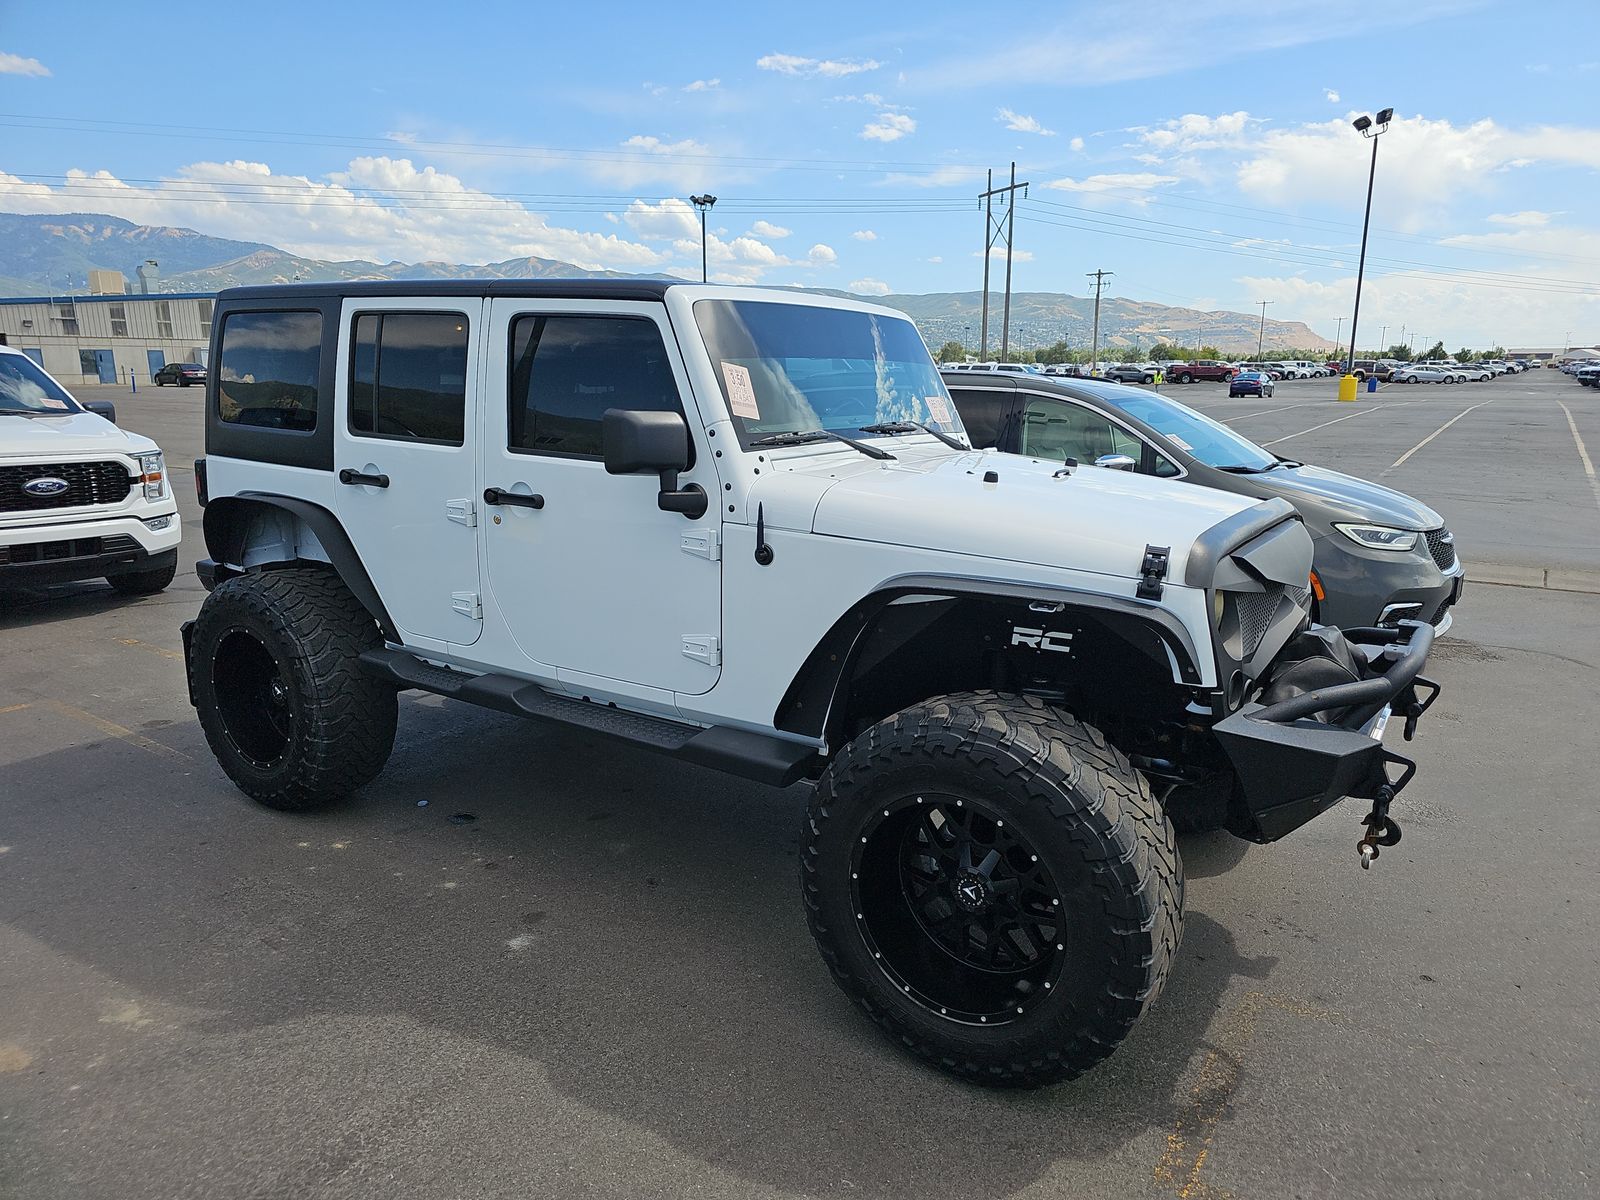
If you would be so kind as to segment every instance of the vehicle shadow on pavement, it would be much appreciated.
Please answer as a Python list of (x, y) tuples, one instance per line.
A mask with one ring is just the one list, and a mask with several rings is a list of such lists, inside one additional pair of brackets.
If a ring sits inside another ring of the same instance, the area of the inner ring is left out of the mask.
[[(171, 759), (116, 739), (24, 760), (6, 768), (8, 802), (0, 816), (0, 842), (10, 847), (0, 879), (0, 921), (93, 972), (101, 987), (175, 1012), (175, 1044), (144, 1062), (126, 1063), (158, 1105), (117, 1105), (124, 1129), (112, 1148), (81, 1132), (108, 1171), (140, 1178), (192, 1138), (241, 1173), (266, 1170), (279, 1138), (316, 1162), (349, 1157), (349, 1096), (320, 1072), (273, 1048), (355, 1027), (412, 1029), (514, 1078), (514, 1094), (475, 1094), (464, 1114), (460, 1092), (415, 1093), (416, 1046), (363, 1041), (359, 1080), (376, 1123), (369, 1152), (398, 1167), (427, 1152), (427, 1129), (466, 1115), (493, 1142), (496, 1114), (510, 1104), (518, 1119), (494, 1150), (532, 1172), (569, 1137), (554, 1113), (576, 1108), (643, 1154), (662, 1141), (699, 1166), (787, 1193), (905, 1197), (972, 1193), (998, 1197), (1118, 1154), (1156, 1154), (1190, 1104), (1187, 1082), (1234, 980), (1267, 978), (1277, 959), (1241, 957), (1226, 926), (1191, 908), (1183, 947), (1163, 997), (1110, 1061), (1076, 1082), (1033, 1093), (988, 1092), (952, 1081), (899, 1052), (836, 990), (812, 948), (799, 905), (796, 856), (804, 792), (769, 790), (571, 732), (405, 697), (397, 752), (384, 774), (344, 808), (305, 817), (268, 812), (243, 799), (215, 768), (193, 723), (160, 730)], [(241, 1100), (219, 1108), (213, 1073), (234, 1074), (247, 1097), (288, 1088), (295, 1097), (292, 1132)], [(472, 1179), (473, 1145), (456, 1145), (458, 1184)], [(206, 1063), (206, 1090), (179, 1087), (197, 1060)], [(30, 987), (7, 1000), (25, 1008), (53, 1003)], [(71, 1020), (64, 1014), (32, 1013), (34, 1024)], [(59, 1055), (72, 1055), (73, 1031), (61, 1031)]]

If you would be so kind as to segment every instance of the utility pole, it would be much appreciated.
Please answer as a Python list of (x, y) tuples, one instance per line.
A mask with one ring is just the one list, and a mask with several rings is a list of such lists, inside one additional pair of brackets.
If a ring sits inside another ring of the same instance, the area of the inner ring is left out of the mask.
[(1339, 353), (1342, 344), (1340, 335), (1342, 330), (1343, 317), (1336, 318), (1336, 338), (1335, 357), (1342, 357)]
[(1264, 342), (1264, 334), (1265, 308), (1274, 301), (1264, 300), (1259, 302), (1262, 311), (1261, 314), (1260, 329), (1258, 333), (1258, 347), (1257, 360), (1260, 360), (1263, 352)]
[[(996, 242), (1003, 237), (1006, 250), (1006, 272), (1002, 332), (1001, 359), (1004, 360), (1008, 352), (1012, 265), (1012, 251), (1014, 224), (1015, 193), (1020, 189), (1026, 197), (1027, 182), (1017, 183), (1014, 161), (1010, 169), (1010, 185), (997, 188), (993, 186), (992, 170), (988, 171), (986, 189), (978, 198), (984, 205), (986, 231), (985, 235), (980, 360), (987, 361), (988, 315), (990, 258)], [(993, 199), (997, 196), (1005, 196), (1006, 214), (1003, 222), (993, 216)]]
[(1375, 354), (1375, 360), (1385, 357), (1387, 348), (1385, 343), (1387, 330), (1387, 325), (1382, 325), (1381, 329), (1379, 345)]
[(1111, 277), (1115, 273), (1101, 269), (1093, 272), (1086, 273), (1086, 276), (1095, 280), (1093, 330), (1091, 352), (1091, 376), (1095, 373), (1097, 366), (1098, 344), (1098, 329), (1101, 294), (1103, 290), (1105, 279)]

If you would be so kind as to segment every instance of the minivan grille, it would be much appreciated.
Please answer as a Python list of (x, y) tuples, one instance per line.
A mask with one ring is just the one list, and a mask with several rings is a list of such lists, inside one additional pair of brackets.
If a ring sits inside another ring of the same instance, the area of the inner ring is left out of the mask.
[(1456, 563), (1456, 555), (1453, 537), (1447, 528), (1442, 527), (1425, 533), (1428, 548), (1437, 566), (1442, 570), (1449, 570)]
[[(134, 486), (134, 479), (123, 465), (115, 461), (51, 463), (0, 466), (0, 512), (19, 512), (114, 504), (124, 501)], [(54, 495), (41, 496), (28, 493), (24, 487), (28, 482), (45, 478), (58, 478), (69, 484), (66, 489)]]

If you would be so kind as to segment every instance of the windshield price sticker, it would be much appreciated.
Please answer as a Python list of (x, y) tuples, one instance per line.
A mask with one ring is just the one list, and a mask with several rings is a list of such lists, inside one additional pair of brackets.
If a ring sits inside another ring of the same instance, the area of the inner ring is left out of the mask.
[(1193, 452), (1193, 447), (1180, 437), (1174, 434), (1168, 433), (1167, 436), (1172, 443), (1182, 450), (1188, 452)]
[(67, 402), (56, 398), (45, 397), (41, 397), (40, 402), (44, 407), (52, 409), (64, 410), (68, 408)]
[(952, 421), (948, 405), (944, 397), (935, 395), (925, 396), (925, 403), (931, 416), (935, 422), (941, 425), (952, 425)]
[(731, 409), (735, 415), (746, 419), (755, 420), (761, 418), (750, 371), (744, 366), (724, 361), (721, 364)]

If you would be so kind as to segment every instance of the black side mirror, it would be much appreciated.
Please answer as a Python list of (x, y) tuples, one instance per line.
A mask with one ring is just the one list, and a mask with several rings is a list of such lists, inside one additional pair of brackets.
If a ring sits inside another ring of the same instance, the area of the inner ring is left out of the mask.
[(88, 411), (97, 415), (114, 424), (117, 420), (115, 407), (112, 402), (101, 400), (90, 400), (81, 402), (83, 407)]
[(678, 488), (678, 473), (690, 466), (691, 450), (688, 425), (683, 416), (674, 412), (608, 409), (602, 417), (602, 449), (606, 471), (611, 474), (658, 473), (660, 478), (658, 505), (663, 511), (679, 512), (693, 519), (704, 515), (710, 505), (704, 489), (695, 483), (684, 489)]

